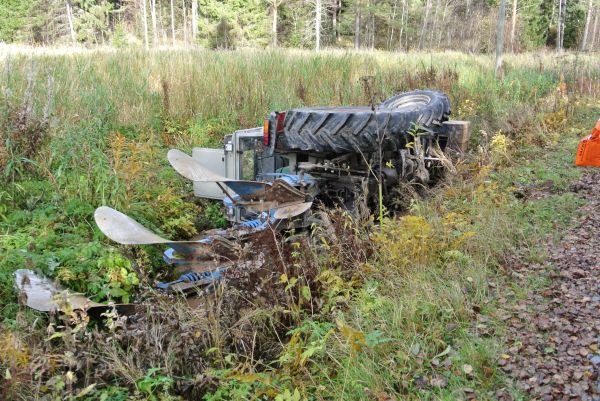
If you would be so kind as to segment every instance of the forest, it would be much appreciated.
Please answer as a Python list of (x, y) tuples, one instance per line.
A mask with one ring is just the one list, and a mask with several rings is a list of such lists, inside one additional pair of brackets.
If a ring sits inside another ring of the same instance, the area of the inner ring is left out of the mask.
[[(110, 45), (118, 47), (135, 46), (199, 46), (217, 49), (230, 49), (246, 47), (288, 47), (312, 49), (331, 48), (375, 49), (395, 51), (440, 50), (449, 49), (475, 53), (493, 52), (500, 2), (495, 0), (187, 0), (3, 0), (0, 4), (0, 42), (39, 45)], [(545, 48), (591, 51), (600, 48), (600, 5), (597, 0), (508, 0), (504, 33), (507, 50), (521, 52)]]

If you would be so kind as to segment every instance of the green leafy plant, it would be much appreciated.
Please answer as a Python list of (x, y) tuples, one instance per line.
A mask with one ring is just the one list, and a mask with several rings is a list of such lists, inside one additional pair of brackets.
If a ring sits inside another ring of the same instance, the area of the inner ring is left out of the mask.
[(173, 378), (158, 374), (161, 370), (160, 368), (150, 368), (144, 377), (136, 382), (136, 389), (146, 396), (151, 401), (161, 400), (159, 401), (175, 400), (176, 398), (169, 396), (169, 392), (174, 382)]
[(103, 299), (107, 297), (114, 300), (120, 300), (125, 303), (129, 302), (130, 296), (134, 288), (139, 285), (139, 280), (135, 272), (131, 271), (131, 262), (119, 254), (113, 253), (98, 260), (98, 268), (100, 276), (105, 278), (101, 285), (101, 289), (95, 297), (99, 299)]

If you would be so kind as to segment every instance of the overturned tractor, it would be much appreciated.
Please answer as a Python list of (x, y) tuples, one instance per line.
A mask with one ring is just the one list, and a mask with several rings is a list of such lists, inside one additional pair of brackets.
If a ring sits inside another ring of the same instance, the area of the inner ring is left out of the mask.
[(430, 90), (418, 90), (394, 96), (375, 107), (330, 107), (294, 109), (283, 112), (273, 112), (265, 122), (264, 127), (238, 131), (226, 136), (222, 149), (195, 148), (191, 156), (175, 149), (169, 151), (167, 157), (172, 167), (180, 174), (193, 182), (195, 194), (200, 197), (222, 200), (231, 224), (230, 229), (205, 231), (197, 240), (175, 241), (160, 237), (124, 214), (105, 206), (96, 209), (95, 219), (100, 230), (115, 242), (128, 245), (163, 245), (169, 248), (164, 253), (165, 262), (179, 267), (183, 274), (173, 282), (160, 284), (159, 289), (184, 291), (212, 286), (227, 269), (252, 264), (244, 256), (244, 246), (267, 229), (277, 231), (308, 228), (315, 207), (341, 207), (351, 209), (361, 197), (373, 210), (393, 201), (394, 190), (400, 182), (413, 182), (428, 186), (442, 174), (445, 157), (444, 152), (450, 149), (464, 151), (468, 137), (468, 123), (448, 121), (451, 105), (446, 94)]

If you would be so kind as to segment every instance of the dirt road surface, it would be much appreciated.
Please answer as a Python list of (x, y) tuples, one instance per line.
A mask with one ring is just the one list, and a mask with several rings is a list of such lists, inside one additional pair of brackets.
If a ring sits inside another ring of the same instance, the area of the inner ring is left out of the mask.
[(560, 240), (547, 243), (548, 259), (542, 264), (516, 262), (512, 269), (518, 277), (539, 277), (548, 281), (540, 290), (531, 293), (523, 300), (517, 302), (501, 299), (509, 328), (507, 349), (499, 361), (501, 368), (514, 379), (518, 388), (531, 400), (600, 400), (600, 171), (596, 169), (585, 173), (580, 181), (571, 185), (570, 190), (587, 202), (579, 209), (580, 214)]

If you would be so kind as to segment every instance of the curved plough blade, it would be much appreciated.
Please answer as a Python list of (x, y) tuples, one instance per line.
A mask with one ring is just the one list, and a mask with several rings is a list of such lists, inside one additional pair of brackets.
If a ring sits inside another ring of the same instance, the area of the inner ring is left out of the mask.
[(209, 170), (196, 160), (187, 154), (177, 149), (171, 149), (167, 154), (167, 158), (172, 166), (179, 174), (188, 179), (195, 182), (214, 182), (224, 184), (234, 193), (242, 197), (250, 197), (254, 194), (266, 190), (270, 183), (257, 181), (245, 180), (237, 180), (228, 178), (215, 173)]
[(195, 182), (224, 182), (229, 180), (229, 179), (212, 172), (204, 167), (196, 160), (187, 154), (177, 149), (170, 149), (167, 154), (167, 158), (172, 166), (179, 174), (188, 179)]
[(178, 253), (185, 255), (196, 255), (233, 253), (235, 249), (235, 245), (225, 238), (220, 236), (213, 236), (197, 241), (175, 241), (163, 238), (148, 229), (130, 217), (110, 207), (103, 206), (96, 209), (94, 216), (96, 223), (100, 229), (107, 237), (116, 242), (125, 245), (151, 245), (162, 244), (170, 246)]
[(236, 196), (230, 196), (235, 203), (260, 211), (265, 211), (286, 206), (292, 204), (306, 203), (306, 194), (282, 179), (277, 179), (272, 182), (253, 181), (245, 180), (234, 180), (224, 177), (212, 172), (190, 156), (176, 149), (171, 149), (167, 155), (169, 162), (176, 171), (183, 176), (195, 182), (214, 182), (225, 185)]

